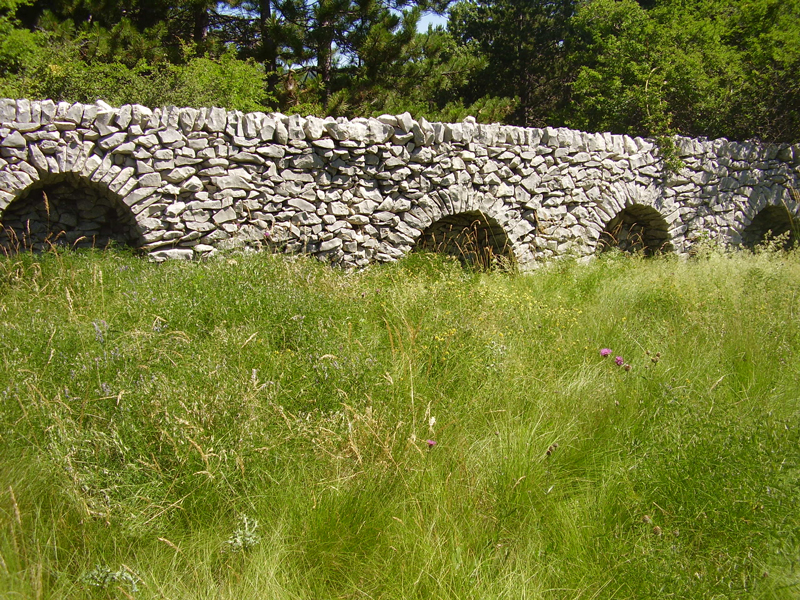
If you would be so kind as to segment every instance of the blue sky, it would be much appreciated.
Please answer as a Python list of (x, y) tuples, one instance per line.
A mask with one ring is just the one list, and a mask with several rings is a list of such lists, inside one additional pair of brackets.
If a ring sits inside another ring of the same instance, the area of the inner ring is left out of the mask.
[(439, 25), (446, 26), (447, 20), (446, 16), (442, 16), (431, 13), (425, 13), (421, 18), (418, 24), (418, 28), (417, 28), (419, 32), (426, 32), (428, 28), (429, 24), (434, 26)]

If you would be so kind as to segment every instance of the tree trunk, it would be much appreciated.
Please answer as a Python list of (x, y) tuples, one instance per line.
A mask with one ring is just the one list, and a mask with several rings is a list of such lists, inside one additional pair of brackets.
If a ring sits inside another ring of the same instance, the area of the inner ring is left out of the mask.
[(332, 49), (333, 41), (331, 28), (331, 24), (327, 21), (323, 21), (320, 25), (321, 33), (321, 38), (318, 47), (317, 57), (319, 73), (322, 86), (322, 97), (323, 107), (327, 108), (328, 103), (330, 96), (330, 87), (332, 67)]
[(210, 20), (206, 3), (202, 2), (198, 2), (193, 7), (193, 40), (200, 50), (204, 49), (208, 31)]
[(271, 4), (272, 0), (259, 0), (259, 17), (261, 48), (260, 49), (260, 58), (267, 74), (267, 85), (269, 93), (274, 93), (278, 83), (277, 72), (277, 45), (270, 31), (271, 9)]

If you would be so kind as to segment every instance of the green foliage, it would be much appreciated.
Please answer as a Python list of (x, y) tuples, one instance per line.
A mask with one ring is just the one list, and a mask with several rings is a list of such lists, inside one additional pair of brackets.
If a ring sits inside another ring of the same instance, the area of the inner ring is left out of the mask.
[(373, 80), (364, 76), (357, 86), (342, 89), (339, 93), (347, 110), (338, 110), (334, 114), (364, 114), (375, 116), (386, 113), (397, 114), (407, 111), (417, 118), (423, 117), (432, 121), (455, 122), (473, 114), (480, 122), (493, 122), (504, 121), (516, 105), (513, 99), (491, 96), (479, 97), (468, 106), (464, 104), (465, 91), (469, 88), (471, 82), (485, 66), (485, 60), (469, 46), (458, 45), (452, 35), (440, 29), (433, 29), (423, 34), (417, 34), (405, 49), (406, 55), (391, 68), (379, 70)]
[[(581, 6), (576, 16), (576, 26), (583, 41), (583, 48), (574, 59), (578, 72), (573, 88), (575, 109), (567, 119), (567, 124), (579, 128), (661, 136), (677, 133), (692, 136), (730, 137), (740, 139), (755, 137), (778, 141), (796, 141), (798, 134), (798, 110), (796, 85), (791, 77), (778, 83), (778, 73), (785, 74), (798, 66), (796, 49), (800, 34), (796, 16), (800, 7), (797, 3), (747, 2), (728, 3), (711, 0), (688, 3), (659, 2), (647, 10), (634, 1), (595, 0)], [(769, 106), (781, 97), (780, 106)]]
[(19, 23), (14, 16), (20, 7), (29, 4), (31, 0), (0, 0), (0, 77), (13, 73), (18, 73), (23, 66), (27, 56), (34, 52), (35, 46), (35, 37), (33, 33), (23, 28), (18, 27)]
[(450, 28), (461, 43), (468, 45), (474, 43), (486, 60), (486, 66), (477, 81), (480, 95), (501, 95), (520, 98), (515, 111), (509, 116), (512, 123), (529, 126), (544, 126), (548, 116), (558, 114), (566, 106), (571, 75), (567, 61), (574, 38), (572, 34), (572, 14), (575, 8), (575, 0), (540, 1), (508, 0), (462, 0), (450, 10)]
[(232, 52), (226, 52), (219, 59), (213, 60), (207, 57), (192, 58), (185, 66), (172, 68), (175, 78), (169, 102), (178, 106), (198, 106), (219, 105), (247, 112), (263, 110), (275, 102), (275, 98), (266, 92), (266, 77), (261, 66), (251, 61), (242, 61), (237, 59)]
[(243, 110), (276, 109), (286, 113), (355, 117), (405, 111), (430, 120), (460, 120), (470, 114), (482, 122), (561, 126), (651, 136), (657, 140), (670, 167), (678, 166), (674, 134), (786, 142), (800, 141), (800, 22), (800, 0), (723, 0), (584, 1), (460, 0), (449, 8), (449, 30), (415, 31), (424, 10), (446, 11), (448, 2), (421, 0), (236, 0), (220, 3), (206, 0), (58, 1), (3, 0), (0, 10), (0, 93), (7, 96), (92, 101), (100, 97), (112, 103), (219, 105)]
[(249, 61), (238, 60), (230, 51), (215, 60), (205, 57), (190, 58), (183, 66), (164, 62), (152, 65), (142, 61), (131, 67), (121, 62), (87, 61), (81, 58), (83, 39), (57, 42), (42, 34), (35, 50), (25, 57), (25, 67), (18, 76), (12, 75), (0, 80), (0, 95), (9, 97), (48, 98), (58, 101), (93, 102), (99, 98), (115, 105), (135, 103), (151, 106), (171, 105), (186, 106), (220, 106), (245, 111), (263, 110), (275, 100), (265, 92), (265, 75), (261, 66)]
[(376, 598), (552, 597), (555, 587), (562, 597), (653, 598), (667, 588), (674, 597), (794, 598), (797, 594), (796, 560), (800, 544), (800, 408), (795, 374), (800, 366), (800, 335), (793, 312), (800, 266), (796, 252), (728, 254), (710, 250), (692, 261), (608, 254), (585, 266), (563, 261), (526, 276), (465, 271), (452, 259), (423, 254), (358, 273), (342, 273), (302, 257), (230, 255), (206, 262), (155, 265), (119, 252), (24, 254), (0, 260), (0, 516), (0, 595), (12, 597), (261, 598), (369, 596)]

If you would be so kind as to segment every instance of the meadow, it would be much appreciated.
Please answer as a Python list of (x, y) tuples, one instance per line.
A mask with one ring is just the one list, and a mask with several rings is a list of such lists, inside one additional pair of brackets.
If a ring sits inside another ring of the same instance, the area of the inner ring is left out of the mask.
[(57, 252), (0, 257), (0, 594), (1, 598), (272, 599), (407, 599), (798, 598), (800, 581), (800, 253), (771, 250), (736, 253), (707, 248), (689, 260), (608, 254), (586, 265), (564, 260), (527, 275), (470, 271), (451, 259), (426, 253), (350, 274), (301, 257), (233, 254), (205, 262), (153, 264), (122, 251)]

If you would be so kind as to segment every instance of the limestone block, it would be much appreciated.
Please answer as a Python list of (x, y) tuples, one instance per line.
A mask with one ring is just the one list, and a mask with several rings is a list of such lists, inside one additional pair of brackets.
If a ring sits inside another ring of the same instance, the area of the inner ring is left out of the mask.
[(0, 123), (10, 123), (16, 121), (17, 111), (17, 106), (15, 101), (11, 99), (0, 99)]
[(212, 182), (217, 188), (222, 190), (227, 189), (243, 189), (247, 190), (251, 189), (251, 176), (245, 169), (232, 169), (226, 176), (218, 177), (212, 177)]
[(263, 141), (272, 141), (276, 127), (276, 120), (274, 116), (270, 115), (265, 115), (261, 123), (261, 127), (259, 131), (259, 138)]
[(239, 152), (229, 156), (229, 160), (233, 162), (239, 163), (264, 164), (265, 162), (264, 158), (256, 154), (249, 152)]
[(108, 186), (111, 191), (117, 192), (125, 186), (134, 174), (135, 170), (133, 167), (126, 167), (120, 171), (118, 175), (110, 182)]
[(127, 206), (132, 207), (141, 203), (155, 194), (157, 188), (153, 187), (140, 187), (127, 194), (123, 199), (123, 201)]
[(340, 248), (343, 244), (343, 241), (339, 238), (334, 238), (327, 241), (322, 242), (320, 245), (320, 252), (326, 252)]
[(317, 207), (313, 204), (301, 198), (291, 198), (286, 204), (293, 207), (297, 208), (302, 211), (311, 212), (315, 212)]
[(210, 110), (206, 119), (205, 129), (210, 132), (220, 132), (225, 129), (227, 122), (227, 110), (213, 106)]
[(263, 113), (258, 112), (256, 113), (249, 113), (244, 116), (244, 122), (242, 123), (245, 137), (250, 138), (254, 138), (258, 137), (261, 130), (261, 123), (266, 115)]
[(300, 115), (293, 115), (288, 119), (287, 128), (288, 140), (303, 140), (306, 136), (304, 129), (305, 121)]
[(320, 148), (324, 150), (332, 150), (336, 145), (332, 139), (328, 138), (323, 138), (312, 141), (312, 145), (316, 147)]
[(329, 136), (335, 140), (341, 141), (343, 140), (347, 140), (349, 136), (349, 132), (348, 128), (345, 124), (334, 122), (325, 122), (325, 128)]
[(181, 183), (180, 187), (182, 192), (198, 192), (203, 190), (204, 188), (202, 181), (199, 177), (195, 176), (191, 176), (190, 178)]
[(153, 164), (154, 169), (159, 170), (171, 170), (175, 168), (174, 160), (170, 158), (171, 159), (154, 159)]
[[(273, 139), (279, 144), (286, 144), (289, 139), (288, 129), (282, 120), (275, 120), (274, 126)], [(261, 134), (262, 139), (269, 140), (263, 136), (264, 129), (263, 127)]]
[[(99, 184), (101, 187), (104, 186), (108, 187), (115, 178), (122, 172), (122, 168), (117, 165), (112, 164), (103, 174), (103, 166), (94, 173), (90, 179), (94, 182)], [(105, 164), (105, 158), (104, 160), (104, 166)]]
[(153, 134), (143, 135), (145, 136), (136, 137), (133, 141), (138, 145), (142, 146), (146, 148), (151, 148), (159, 143), (158, 138)]
[(47, 162), (45, 157), (43, 153), (37, 145), (31, 144), (29, 147), (31, 161), (35, 167), (41, 171), (46, 172), (48, 168)]
[(153, 112), (150, 108), (136, 104), (131, 106), (131, 123), (137, 125), (141, 128), (145, 128), (152, 117)]
[(16, 121), (20, 123), (27, 123), (31, 122), (31, 104), (29, 100), (25, 99), (18, 99), (16, 102), (16, 113), (14, 118), (10, 119), (12, 121)]
[(322, 169), (325, 165), (319, 155), (313, 153), (299, 156), (292, 161), (293, 162), (292, 167), (299, 169)]
[(119, 128), (114, 122), (117, 113), (113, 109), (109, 110), (104, 110), (100, 108), (97, 113), (95, 118), (94, 125), (95, 129), (99, 132), (101, 136), (104, 136), (118, 132)]
[(0, 144), (3, 148), (26, 148), (27, 144), (25, 139), (19, 131), (15, 130), (9, 133), (3, 140)]
[(215, 223), (220, 224), (225, 223), (236, 220), (236, 211), (231, 207), (222, 209), (213, 215), (212, 219)]
[(272, 144), (267, 146), (260, 146), (255, 150), (260, 155), (268, 158), (279, 159), (284, 157), (286, 152), (285, 148), (279, 145), (274, 145)]
[(162, 261), (170, 259), (173, 260), (193, 260), (194, 252), (191, 248), (187, 249), (181, 248), (172, 248), (174, 249), (162, 250), (157, 250), (150, 253), (149, 256), (157, 261)]
[(99, 147), (106, 151), (113, 149), (125, 142), (127, 138), (127, 132), (117, 132), (100, 138), (98, 142)]
[(306, 119), (303, 127), (306, 138), (310, 140), (320, 140), (326, 132), (324, 120), (311, 116)]
[(194, 130), (194, 125), (200, 112), (198, 110), (191, 108), (182, 108), (179, 113), (178, 124), (183, 133), (187, 135)]
[(157, 132), (157, 134), (163, 144), (170, 144), (182, 139), (183, 137), (182, 133), (175, 129), (166, 129)]
[(204, 137), (189, 139), (187, 143), (188, 148), (189, 148), (195, 152), (197, 152), (207, 148), (208, 146), (208, 139)]
[(415, 123), (409, 112), (404, 112), (404, 113), (395, 117), (397, 125), (403, 133), (412, 133), (412, 128)]
[(342, 202), (334, 201), (329, 204), (328, 210), (332, 215), (337, 216), (348, 216), (350, 213), (348, 206)]
[(387, 123), (379, 119), (369, 119), (367, 124), (368, 130), (368, 140), (373, 143), (384, 144), (390, 140), (394, 133), (394, 128), (392, 123)]
[(358, 203), (353, 206), (353, 211), (357, 214), (366, 215), (370, 215), (374, 212), (378, 205), (378, 203), (372, 200), (365, 200)]
[(365, 225), (369, 223), (369, 218), (365, 216), (361, 215), (351, 215), (346, 218), (346, 221), (354, 225)]
[(368, 133), (369, 135), (369, 122), (365, 119), (354, 119), (347, 125), (348, 138), (353, 141), (365, 143), (369, 142)]

